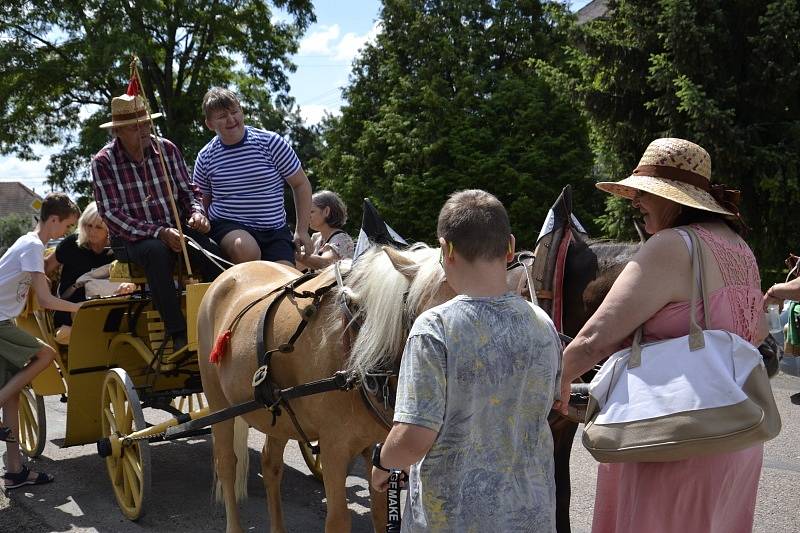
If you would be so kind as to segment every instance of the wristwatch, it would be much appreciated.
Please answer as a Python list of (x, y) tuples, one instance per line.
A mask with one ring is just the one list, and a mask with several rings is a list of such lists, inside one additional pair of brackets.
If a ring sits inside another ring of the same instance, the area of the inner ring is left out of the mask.
[(381, 450), (384, 443), (377, 443), (373, 449), (372, 458), (372, 465), (380, 470), (387, 472), (391, 472), (391, 470), (386, 468), (381, 465), (380, 458)]

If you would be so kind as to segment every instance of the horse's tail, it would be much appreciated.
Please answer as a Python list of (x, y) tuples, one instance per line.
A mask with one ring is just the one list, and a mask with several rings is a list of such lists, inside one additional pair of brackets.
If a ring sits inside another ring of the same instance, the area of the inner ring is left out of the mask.
[[(244, 501), (247, 497), (247, 486), (249, 467), (249, 456), (248, 447), (249, 425), (240, 417), (236, 417), (234, 423), (234, 441), (233, 446), (236, 459), (235, 494), (237, 501)], [(214, 494), (215, 500), (219, 503), (223, 502), (223, 494), (222, 485), (217, 476), (215, 467), (214, 472)]]

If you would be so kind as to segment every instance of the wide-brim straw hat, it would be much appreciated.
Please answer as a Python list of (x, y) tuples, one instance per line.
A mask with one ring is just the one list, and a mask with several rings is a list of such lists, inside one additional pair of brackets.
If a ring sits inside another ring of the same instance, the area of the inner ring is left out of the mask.
[(659, 196), (689, 207), (732, 216), (738, 215), (722, 206), (711, 194), (711, 160), (707, 151), (700, 146), (687, 140), (675, 138), (659, 138), (649, 144), (632, 175), (618, 182), (598, 182), (595, 187), (606, 192), (632, 200), (638, 190)]
[(160, 113), (155, 113), (148, 115), (143, 98), (140, 96), (134, 96), (125, 94), (118, 97), (114, 97), (111, 102), (112, 121), (99, 125), (99, 127), (104, 129), (141, 123), (164, 116)]

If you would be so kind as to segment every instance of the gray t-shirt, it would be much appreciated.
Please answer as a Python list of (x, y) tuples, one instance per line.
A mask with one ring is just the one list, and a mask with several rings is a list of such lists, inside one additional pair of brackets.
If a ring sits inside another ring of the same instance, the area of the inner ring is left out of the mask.
[(508, 294), (500, 297), (482, 298), (459, 296), (422, 314), (414, 323), (402, 358), (394, 421), (426, 427), (439, 433), (425, 458), (411, 468), (407, 503), (402, 522), (402, 532), (443, 531), (476, 532), (549, 532), (555, 529), (555, 496), (552, 437), (547, 420), (557, 386), (561, 346), (553, 324), (543, 311), (515, 295)]

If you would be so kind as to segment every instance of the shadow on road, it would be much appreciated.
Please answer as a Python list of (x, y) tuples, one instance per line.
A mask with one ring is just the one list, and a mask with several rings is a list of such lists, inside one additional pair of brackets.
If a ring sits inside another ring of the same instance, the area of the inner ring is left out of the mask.
[[(56, 482), (49, 485), (26, 488), (11, 494), (11, 507), (22, 507), (28, 513), (32, 513), (52, 531), (70, 531), (76, 528), (102, 532), (168, 531), (173, 532), (225, 531), (224, 505), (213, 502), (211, 436), (203, 436), (189, 439), (151, 444), (151, 489), (145, 500), (143, 516), (136, 522), (129, 521), (121, 513), (116, 502), (104, 461), (95, 452), (94, 446), (60, 449), (48, 445), (47, 456), (33, 461), (31, 466), (55, 474)], [(292, 531), (322, 531), (326, 512), (324, 486), (310, 474), (286, 463), (282, 486), (282, 496), (286, 529)], [(251, 435), (250, 450), (250, 471), (248, 479), (248, 498), (239, 505), (244, 530), (264, 531), (268, 525), (265, 491), (260, 473), (260, 453), (253, 449), (253, 439)], [(349, 477), (347, 494), (355, 532), (373, 531), (369, 512), (369, 495), (363, 462), (359, 457), (351, 470), (355, 473)], [(286, 451), (287, 458), (297, 447), (291, 442)]]

